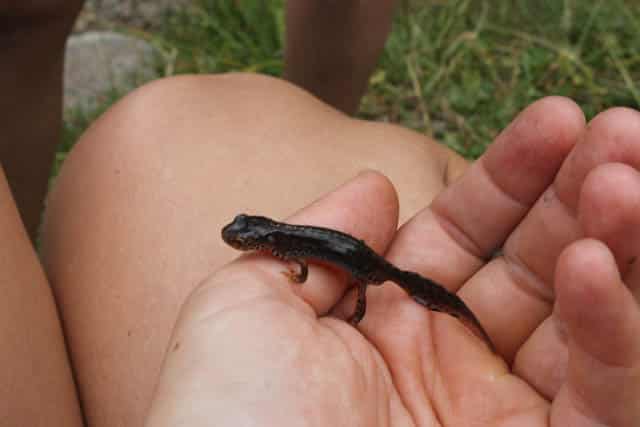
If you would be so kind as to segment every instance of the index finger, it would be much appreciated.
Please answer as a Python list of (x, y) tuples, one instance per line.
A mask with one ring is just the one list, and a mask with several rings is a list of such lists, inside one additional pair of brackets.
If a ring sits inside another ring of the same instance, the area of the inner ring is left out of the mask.
[(451, 290), (456, 290), (473, 274), (477, 271), (519, 223), (542, 193), (552, 182), (563, 161), (573, 147), (584, 125), (584, 117), (578, 107), (570, 100), (558, 97), (549, 97), (534, 103), (526, 109), (501, 133), (483, 156), (456, 182), (440, 194), (431, 205), (413, 218), (400, 229), (388, 256), (401, 267), (424, 274), (441, 283)]

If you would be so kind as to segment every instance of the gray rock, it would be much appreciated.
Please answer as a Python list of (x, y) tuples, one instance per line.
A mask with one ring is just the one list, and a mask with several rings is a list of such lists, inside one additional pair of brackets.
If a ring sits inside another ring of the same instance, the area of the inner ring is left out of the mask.
[(86, 0), (84, 8), (76, 24), (76, 31), (81, 31), (87, 28), (107, 28), (112, 24), (130, 26), (141, 28), (158, 28), (162, 22), (162, 18), (165, 13), (176, 10), (187, 5), (192, 4), (195, 0)]
[(157, 77), (156, 66), (159, 62), (160, 56), (154, 47), (145, 41), (133, 37), (111, 32), (89, 32), (72, 36), (68, 41), (67, 45), (64, 81), (65, 85), (64, 102), (65, 110), (76, 107), (83, 108), (92, 108), (99, 104), (101, 100), (115, 92), (123, 93)]

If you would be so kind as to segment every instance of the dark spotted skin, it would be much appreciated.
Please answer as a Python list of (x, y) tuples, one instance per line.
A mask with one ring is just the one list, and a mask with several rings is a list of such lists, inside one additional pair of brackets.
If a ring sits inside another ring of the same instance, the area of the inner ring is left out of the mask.
[(287, 274), (294, 281), (301, 283), (305, 281), (308, 273), (307, 260), (321, 261), (342, 268), (350, 274), (354, 283), (358, 288), (358, 297), (355, 310), (349, 320), (354, 326), (364, 317), (366, 310), (366, 288), (368, 284), (379, 285), (387, 281), (392, 281), (405, 290), (412, 299), (431, 310), (446, 313), (459, 319), (477, 335), (484, 339), (494, 351), (492, 342), (473, 313), (457, 295), (448, 291), (441, 285), (416, 273), (399, 269), (379, 255), (363, 242), (345, 233), (323, 227), (294, 225), (278, 222), (265, 217), (240, 214), (229, 224), (222, 229), (222, 238), (229, 245), (239, 250), (255, 250), (270, 251), (275, 257), (300, 264), (300, 272)]

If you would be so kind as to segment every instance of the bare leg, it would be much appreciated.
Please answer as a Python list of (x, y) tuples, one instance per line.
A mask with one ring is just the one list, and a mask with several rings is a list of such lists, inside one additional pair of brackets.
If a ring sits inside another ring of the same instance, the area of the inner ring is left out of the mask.
[(179, 307), (195, 286), (214, 270), (238, 255), (219, 238), (220, 228), (239, 212), (258, 213), (281, 219), (365, 169), (377, 169), (389, 176), (399, 191), (402, 221), (417, 211), (445, 185), (444, 170), (460, 170), (466, 163), (423, 136), (389, 124), (371, 123), (350, 119), (284, 81), (258, 76), (230, 75), (210, 77), (180, 77), (153, 83), (129, 95), (94, 124), (71, 153), (50, 196), (44, 228), (43, 255), (63, 317), (86, 415), (91, 426), (140, 425), (149, 403), (165, 350)]
[(62, 96), (62, 78), (64, 45), (82, 1), (78, 0), (40, 1), (20, 2), (0, 0), (0, 72), (0, 130), (2, 134), (0, 141), (0, 158), (26, 228), (32, 240), (35, 240), (56, 146), (59, 142), (61, 122)]
[(82, 420), (60, 325), (50, 289), (35, 253), (24, 230), (1, 168), (0, 169), (0, 234), (2, 241), (0, 248), (0, 378), (0, 419), (3, 425), (20, 426), (80, 426)]
[(352, 0), (292, 0), (287, 2), (287, 32), (285, 56), (286, 62), (284, 76), (292, 82), (301, 86), (336, 108), (348, 114), (353, 114), (357, 109), (361, 98), (367, 87), (368, 79), (375, 66), (391, 27), (393, 9), (397, 0), (378, 0), (371, 2)]

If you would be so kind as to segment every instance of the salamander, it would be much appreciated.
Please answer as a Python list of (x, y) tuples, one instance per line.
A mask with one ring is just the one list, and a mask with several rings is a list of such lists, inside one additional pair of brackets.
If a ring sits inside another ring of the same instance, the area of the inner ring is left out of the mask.
[(322, 227), (303, 225), (294, 225), (276, 221), (262, 216), (239, 214), (227, 225), (223, 228), (221, 234), (224, 241), (233, 248), (243, 251), (255, 250), (268, 252), (285, 261), (297, 263), (300, 268), (298, 272), (285, 272), (290, 279), (299, 283), (305, 282), (308, 275), (307, 260), (319, 261), (341, 268), (349, 273), (357, 289), (357, 302), (353, 313), (348, 320), (355, 326), (362, 320), (366, 311), (366, 289), (368, 285), (380, 285), (387, 281), (392, 281), (405, 290), (413, 300), (430, 310), (445, 313), (459, 319), (478, 336), (487, 342), (490, 348), (495, 351), (492, 341), (474, 314), (458, 296), (437, 283), (416, 273), (400, 269), (389, 262), (360, 240), (340, 231)]

